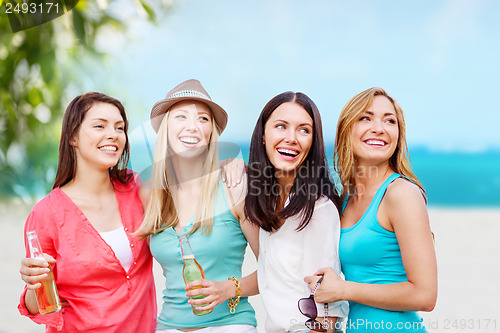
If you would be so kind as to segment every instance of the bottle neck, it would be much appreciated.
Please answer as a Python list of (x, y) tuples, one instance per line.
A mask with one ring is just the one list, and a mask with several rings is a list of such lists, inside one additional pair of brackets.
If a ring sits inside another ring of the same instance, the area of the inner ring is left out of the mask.
[(35, 231), (30, 231), (32, 232), (27, 232), (27, 237), (30, 253), (30, 257), (38, 259), (45, 260), (43, 256), (41, 247), (39, 242), (38, 237)]
[(182, 255), (183, 259), (193, 259), (195, 258), (190, 245), (188, 239), (186, 235), (181, 235), (183, 236), (179, 236), (179, 240), (181, 248)]

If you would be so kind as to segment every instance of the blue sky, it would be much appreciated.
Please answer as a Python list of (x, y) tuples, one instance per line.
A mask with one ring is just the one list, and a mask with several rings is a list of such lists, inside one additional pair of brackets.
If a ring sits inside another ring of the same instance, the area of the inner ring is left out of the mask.
[(124, 37), (122, 32), (104, 32), (99, 37), (98, 48), (111, 53), (85, 84), (86, 89), (104, 91), (124, 101), (135, 127), (147, 120), (151, 106), (184, 79), (195, 78), (200, 80), (214, 100), (229, 112), (229, 124), (222, 138), (228, 141), (248, 142), (259, 113), (267, 101), (277, 94), (289, 90), (304, 92), (316, 102), (322, 115), (326, 142), (333, 142), (337, 118), (342, 107), (354, 94), (373, 86), (381, 86), (397, 99), (405, 110), (409, 146), (423, 145), (433, 150), (478, 151), (489, 148), (500, 149), (497, 120), (500, 70), (500, 2), (495, 0), (440, 0), (408, 1), (404, 0), (314, 1), (226, 1), (178, 0), (172, 11), (160, 18), (158, 26), (136, 20), (131, 21), (128, 36)]

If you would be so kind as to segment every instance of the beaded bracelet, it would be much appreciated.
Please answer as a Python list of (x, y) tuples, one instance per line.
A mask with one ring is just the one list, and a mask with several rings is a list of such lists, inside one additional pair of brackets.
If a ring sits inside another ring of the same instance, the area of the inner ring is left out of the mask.
[(228, 300), (228, 306), (230, 309), (230, 313), (233, 314), (235, 313), (235, 309), (236, 307), (239, 303), (241, 294), (242, 294), (242, 290), (240, 286), (240, 284), (237, 278), (233, 277), (229, 277), (228, 280), (232, 280), (234, 283), (236, 287), (236, 297), (237, 298), (233, 299), (232, 298)]

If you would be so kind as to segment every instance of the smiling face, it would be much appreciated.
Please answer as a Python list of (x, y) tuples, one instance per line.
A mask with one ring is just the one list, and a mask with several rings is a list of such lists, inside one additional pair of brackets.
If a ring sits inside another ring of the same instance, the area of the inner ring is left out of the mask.
[(212, 114), (210, 109), (206, 104), (195, 101), (185, 101), (174, 104), (167, 114), (168, 142), (170, 148), (173, 154), (181, 156), (185, 158), (191, 158), (199, 156), (206, 151), (211, 137), (213, 125)]
[(77, 160), (77, 166), (91, 165), (103, 169), (108, 169), (116, 165), (122, 154), (126, 143), (126, 137), (124, 129), (125, 123), (118, 108), (112, 104), (107, 103), (97, 102), (87, 111), (78, 131), (72, 139), (70, 144), (74, 147)]
[(311, 147), (313, 139), (313, 119), (301, 105), (291, 102), (286, 102), (277, 107), (265, 123), (263, 139), (265, 146), (267, 156), (274, 167), (275, 171), (277, 177), (297, 170), (305, 160)]
[(362, 164), (375, 165), (387, 163), (395, 151), (398, 144), (399, 131), (395, 108), (389, 99), (384, 96), (375, 96), (372, 103), (355, 121), (351, 131), (353, 149), (355, 158), (358, 165)]

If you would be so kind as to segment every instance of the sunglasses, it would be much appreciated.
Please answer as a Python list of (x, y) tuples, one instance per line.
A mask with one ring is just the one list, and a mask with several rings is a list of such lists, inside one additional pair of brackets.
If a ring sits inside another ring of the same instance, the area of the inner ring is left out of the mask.
[(303, 298), (299, 299), (298, 304), (298, 308), (301, 313), (305, 316), (309, 318), (305, 323), (305, 325), (308, 329), (313, 330), (320, 332), (327, 332), (327, 325), (328, 305), (326, 302), (324, 305), (325, 314), (324, 318), (324, 322), (323, 324), (317, 321), (316, 318), (318, 314), (317, 308), (314, 299), (314, 295), (316, 291), (323, 279), (323, 276), (321, 276), (309, 297), (307, 298)]

